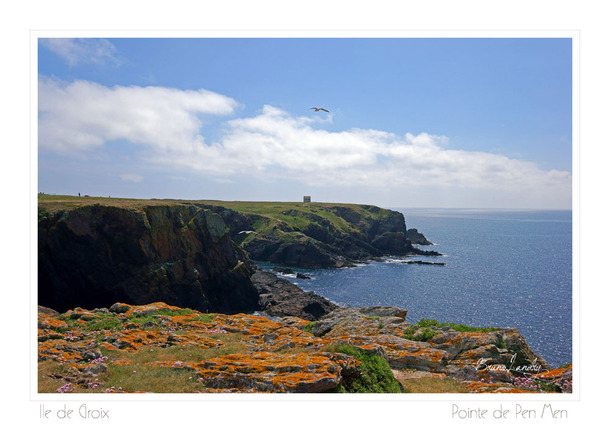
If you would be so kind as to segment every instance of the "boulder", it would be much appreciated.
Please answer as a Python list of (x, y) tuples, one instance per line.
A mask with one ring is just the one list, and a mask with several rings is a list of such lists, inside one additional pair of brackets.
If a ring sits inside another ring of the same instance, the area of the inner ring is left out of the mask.
[(266, 271), (257, 270), (252, 277), (252, 281), (258, 292), (259, 296), (259, 300), (258, 309), (269, 315), (281, 317), (286, 316), (293, 316), (308, 320), (318, 320), (330, 312), (339, 307), (330, 301), (312, 292), (305, 292), (297, 286), (285, 279), (281, 278), (270, 272)]

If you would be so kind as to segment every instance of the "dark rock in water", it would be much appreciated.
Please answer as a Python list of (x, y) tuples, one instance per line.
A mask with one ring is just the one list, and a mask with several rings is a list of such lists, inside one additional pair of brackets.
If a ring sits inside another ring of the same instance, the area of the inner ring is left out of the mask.
[(286, 316), (294, 316), (309, 320), (317, 320), (339, 307), (330, 301), (312, 292), (305, 292), (297, 286), (285, 279), (281, 278), (270, 272), (257, 270), (252, 277), (253, 282), (260, 295), (259, 309), (269, 315), (281, 317)]
[(274, 266), (273, 271), (282, 274), (294, 274), (294, 272), (292, 269), (285, 267), (275, 267)]
[(433, 243), (432, 243), (426, 239), (424, 235), (420, 233), (417, 229), (413, 228), (406, 230), (406, 237), (412, 244), (419, 245), (433, 245)]
[(416, 260), (418, 261), (405, 261), (401, 263), (411, 264), (428, 265), (445, 266), (445, 263), (441, 262), (431, 262)]
[(301, 273), (297, 273), (296, 276), (296, 278), (301, 279), (310, 279), (312, 278), (306, 275)]
[(105, 307), (117, 302), (141, 304), (159, 301), (207, 312), (235, 313), (255, 310), (258, 305), (258, 294), (250, 279), (253, 270), (247, 254), (232, 242), (222, 218), (213, 212), (190, 205), (142, 205), (136, 208), (125, 208), (118, 206), (102, 206), (98, 204), (54, 212), (39, 211), (38, 232), (39, 304), (62, 311), (79, 306), (88, 308)]
[(408, 254), (413, 255), (432, 256), (442, 256), (442, 254), (438, 252), (434, 251), (430, 251), (418, 249), (414, 247), (414, 251), (413, 251)]

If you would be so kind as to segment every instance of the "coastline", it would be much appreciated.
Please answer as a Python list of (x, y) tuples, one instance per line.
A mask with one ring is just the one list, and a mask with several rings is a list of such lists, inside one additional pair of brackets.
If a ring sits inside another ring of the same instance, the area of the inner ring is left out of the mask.
[[(139, 310), (140, 306), (172, 313), (209, 324), (218, 320), (240, 320), (245, 312), (259, 311), (272, 317), (249, 315), (262, 326), (254, 333), (240, 326), (231, 330), (251, 347), (239, 350), (240, 357), (227, 356), (230, 362), (261, 351), (260, 366), (286, 360), (286, 355), (298, 354), (303, 362), (330, 361), (323, 374), (335, 370), (325, 384), (294, 383), (299, 371), (286, 377), (291, 383), (277, 386), (266, 381), (241, 386), (227, 376), (206, 385), (208, 389), (221, 385), (226, 391), (263, 391), (294, 392), (341, 391), (362, 377), (361, 361), (355, 358), (365, 354), (384, 364), (387, 382), (397, 382), (412, 370), (421, 378), (440, 378), (444, 383), (459, 382), (456, 391), (499, 392), (518, 390), (513, 383), (530, 376), (510, 368), (542, 364), (546, 371), (551, 369), (544, 359), (534, 353), (516, 328), (479, 328), (421, 318), (417, 324), (404, 321), (408, 310), (390, 305), (378, 307), (341, 307), (329, 300), (267, 272), (259, 271), (247, 250), (249, 243), (240, 234), (249, 226), (259, 233), (254, 250), (269, 250), (282, 259), (272, 263), (294, 268), (305, 262), (304, 268), (347, 268), (367, 262), (389, 262), (419, 266), (444, 264), (411, 259), (418, 255), (441, 255), (416, 249), (407, 238), (403, 215), (368, 206), (330, 204), (286, 209), (284, 203), (272, 218), (265, 205), (266, 216), (240, 213), (229, 208), (189, 202), (116, 201), (72, 202), (65, 208), (39, 207), (39, 236), (43, 306), (50, 307), (39, 315), (39, 336), (41, 352), (81, 349), (72, 343), (73, 331), (89, 328), (97, 320), (113, 322), (111, 341), (90, 340), (97, 351), (77, 353), (71, 369), (92, 371), (89, 361), (109, 356), (116, 349), (138, 350), (149, 343), (168, 349), (182, 338), (165, 339), (152, 329), (173, 319), (162, 317), (146, 322), (147, 328), (116, 309)], [(555, 381), (540, 380), (548, 391), (565, 391), (572, 377), (562, 372)], [(171, 324), (190, 334), (196, 328), (180, 318)], [(216, 359), (223, 342), (202, 349)], [(61, 364), (69, 361), (60, 353), (40, 356), (57, 362)], [(78, 375), (55, 373), (71, 384), (78, 384)], [(200, 334), (204, 338), (188, 342), (210, 344), (209, 336)], [(227, 331), (216, 324), (206, 327), (206, 331)], [(53, 298), (60, 298), (61, 309), (54, 311)], [(48, 321), (48, 313), (63, 322)], [(83, 269), (87, 282), (78, 281)], [(474, 388), (470, 382), (486, 383)], [(79, 284), (88, 290), (79, 291), (75, 289)], [(85, 331), (80, 336), (85, 340), (90, 332)], [(90, 284), (101, 280), (100, 288)], [(191, 370), (201, 365), (189, 364)], [(387, 369), (395, 376), (389, 379)]]

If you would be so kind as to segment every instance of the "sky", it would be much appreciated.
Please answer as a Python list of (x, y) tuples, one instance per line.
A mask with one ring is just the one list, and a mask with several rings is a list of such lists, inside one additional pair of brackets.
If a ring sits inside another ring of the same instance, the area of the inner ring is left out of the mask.
[[(390, 207), (571, 209), (572, 201), (572, 40), (561, 38), (302, 38), (132, 38), (88, 39), (42, 38), (38, 40), (38, 189), (43, 193), (118, 197), (268, 201), (302, 201), (304, 194), (319, 202), (360, 203)], [(330, 112), (312, 110), (320, 106)]]

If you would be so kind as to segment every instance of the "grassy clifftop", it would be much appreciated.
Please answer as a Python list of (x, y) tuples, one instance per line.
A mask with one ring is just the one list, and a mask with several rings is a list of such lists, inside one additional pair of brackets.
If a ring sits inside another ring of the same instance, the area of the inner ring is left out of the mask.
[(379, 219), (386, 217), (393, 212), (389, 210), (370, 205), (325, 203), (278, 202), (230, 201), (206, 200), (149, 199), (90, 197), (38, 194), (38, 207), (50, 213), (91, 205), (114, 206), (127, 209), (141, 209), (147, 206), (171, 206), (188, 204), (223, 207), (240, 213), (261, 216), (279, 222), (285, 222), (299, 228), (304, 228), (311, 222), (306, 215), (311, 215), (325, 218), (338, 229), (347, 233), (354, 230), (347, 220), (337, 214), (336, 208), (340, 207), (359, 215)]
[(252, 259), (290, 266), (305, 267), (338, 267), (351, 265), (355, 262), (391, 254), (399, 255), (422, 254), (420, 250), (413, 247), (407, 236), (404, 216), (398, 212), (370, 205), (351, 204), (286, 202), (250, 202), (199, 200), (139, 199), (39, 195), (39, 213), (51, 213), (94, 205), (116, 207), (138, 212), (152, 206), (178, 207), (191, 206), (214, 211), (222, 217), (233, 240), (250, 254)]

